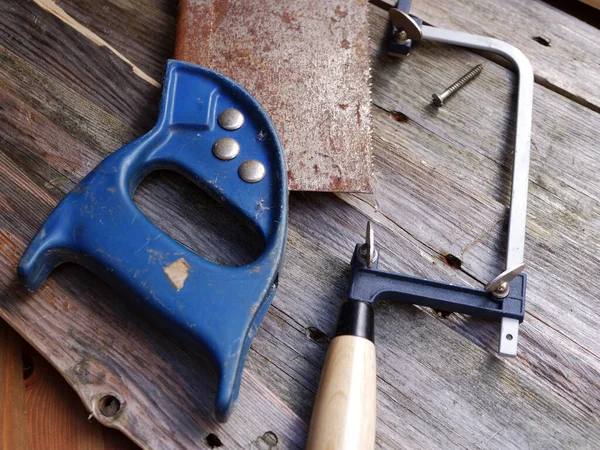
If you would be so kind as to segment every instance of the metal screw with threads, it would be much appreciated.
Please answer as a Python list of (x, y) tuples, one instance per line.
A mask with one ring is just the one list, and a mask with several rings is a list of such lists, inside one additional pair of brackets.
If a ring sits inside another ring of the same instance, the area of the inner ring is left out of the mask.
[(475, 67), (440, 94), (432, 94), (433, 103), (438, 107), (443, 106), (445, 100), (451, 96), (481, 73), (483, 69), (483, 65), (480, 64)]

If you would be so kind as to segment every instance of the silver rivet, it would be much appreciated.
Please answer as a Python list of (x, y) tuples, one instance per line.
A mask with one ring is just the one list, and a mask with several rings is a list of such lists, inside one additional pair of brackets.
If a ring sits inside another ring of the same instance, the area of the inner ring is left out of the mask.
[(244, 117), (242, 113), (238, 110), (233, 108), (229, 108), (221, 112), (218, 117), (218, 122), (221, 127), (227, 130), (233, 131), (239, 129), (244, 123)]
[(238, 142), (232, 138), (226, 137), (220, 139), (215, 142), (212, 148), (212, 152), (218, 159), (225, 160), (230, 160), (235, 158), (239, 154), (240, 150), (240, 146)]
[(266, 169), (262, 163), (256, 160), (246, 160), (240, 165), (238, 173), (241, 179), (249, 183), (255, 183), (261, 181), (264, 177), (266, 173)]

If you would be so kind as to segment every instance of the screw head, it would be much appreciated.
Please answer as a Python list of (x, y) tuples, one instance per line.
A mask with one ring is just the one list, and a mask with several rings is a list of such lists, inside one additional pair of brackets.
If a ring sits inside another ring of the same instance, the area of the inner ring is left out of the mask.
[(266, 174), (266, 170), (264, 165), (260, 161), (256, 160), (245, 160), (240, 166), (238, 172), (239, 175), (242, 180), (248, 183), (254, 183), (258, 182), (262, 180)]
[(215, 142), (212, 148), (212, 151), (215, 157), (222, 160), (230, 160), (235, 158), (239, 154), (240, 150), (240, 146), (238, 142), (232, 138), (226, 137), (220, 139)]
[(508, 296), (509, 292), (509, 284), (506, 282), (502, 282), (492, 293), (492, 295), (497, 298), (505, 298)]
[(227, 130), (232, 131), (236, 130), (242, 127), (244, 123), (244, 117), (242, 113), (238, 110), (234, 108), (228, 108), (221, 112), (218, 117), (218, 122), (221, 127)]
[(398, 30), (395, 35), (395, 38), (396, 42), (403, 43), (407, 41), (408, 40), (408, 36), (405, 30)]
[(435, 106), (439, 107), (443, 106), (443, 99), (437, 94), (433, 94), (432, 97), (433, 102)]

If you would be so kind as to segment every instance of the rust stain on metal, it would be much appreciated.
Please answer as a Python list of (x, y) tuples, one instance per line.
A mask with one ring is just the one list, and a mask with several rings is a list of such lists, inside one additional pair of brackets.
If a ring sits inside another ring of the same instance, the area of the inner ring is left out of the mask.
[(368, 44), (367, 0), (324, 1), (258, 0), (180, 0), (175, 57), (217, 70), (237, 81), (255, 96), (273, 120), (285, 148), (290, 190), (371, 192), (372, 166), (370, 131), (371, 123), (370, 74)]

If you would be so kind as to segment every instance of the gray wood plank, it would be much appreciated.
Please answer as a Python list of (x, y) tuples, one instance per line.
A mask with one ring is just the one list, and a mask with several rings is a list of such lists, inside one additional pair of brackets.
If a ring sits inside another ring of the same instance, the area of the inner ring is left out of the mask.
[[(443, 2), (423, 0), (416, 0), (411, 7), (411, 13), (421, 18), (427, 23), (434, 26), (488, 36), (507, 41), (522, 50), (532, 63), (536, 77), (536, 82), (595, 110), (600, 112), (600, 29), (562, 11), (542, 0), (534, 0), (525, 2), (517, 0), (508, 0), (500, 2), (493, 0), (481, 0), (474, 2), (463, 2), (459, 0), (452, 0)], [(396, 2), (392, 0), (379, 0), (375, 2), (386, 8), (395, 6)], [(541, 44), (547, 39), (551, 45)]]
[[(59, 78), (76, 93), (91, 101), (107, 112), (136, 130), (139, 134), (150, 129), (154, 125), (158, 101), (160, 97), (160, 89), (137, 76), (132, 76), (132, 68), (105, 47), (96, 44), (31, 0), (27, 1), (6, 0), (0, 3), (0, 17), (4, 18), (0, 35), (0, 44), (14, 53), (29, 61), (35, 61), (39, 72)], [(47, 0), (45, 4), (55, 5), (54, 2)], [(122, 20), (132, 20), (130, 15)], [(115, 77), (114, 73), (127, 75)], [(164, 55), (164, 62), (170, 55)], [(147, 99), (154, 99), (151, 103)]]
[(120, 51), (123, 55), (155, 80), (160, 82), (163, 76), (165, 60), (172, 57), (174, 53), (175, 26), (178, 2), (168, 1), (140, 0), (121, 0), (117, 2), (79, 1), (60, 1), (59, 6), (78, 23), (109, 42)]

